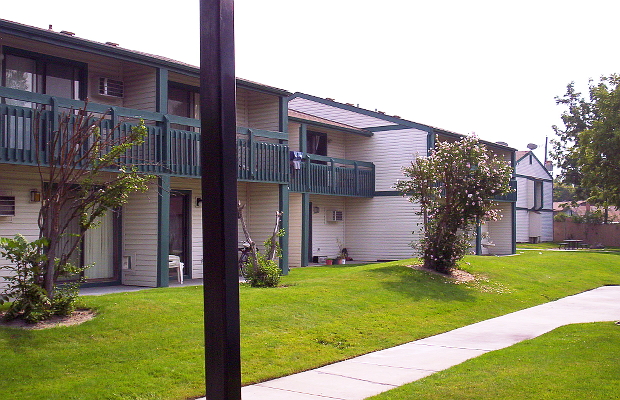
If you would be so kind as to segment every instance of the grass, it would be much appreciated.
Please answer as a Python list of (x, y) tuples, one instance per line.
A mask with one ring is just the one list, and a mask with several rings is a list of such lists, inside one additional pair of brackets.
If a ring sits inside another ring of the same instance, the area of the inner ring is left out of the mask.
[[(485, 278), (473, 283), (457, 285), (445, 279), (406, 267), (408, 261), (365, 265), (342, 265), (293, 269), (283, 280), (283, 287), (268, 289), (240, 288), (243, 384), (248, 384), (278, 377), (435, 334), (603, 285), (620, 283), (620, 254), (584, 251), (572, 252), (521, 250), (518, 255), (509, 257), (468, 257), (463, 269)], [(46, 399), (180, 399), (203, 395), (202, 287), (160, 289), (83, 298), (83, 305), (97, 309), (98, 317), (79, 326), (55, 328), (43, 331), (26, 331), (0, 327), (0, 368), (6, 373), (0, 383), (2, 399), (40, 399), (43, 393)]]
[(579, 324), (561, 327), (540, 337), (520, 343), (505, 349), (489, 353), (412, 383), (373, 397), (372, 400), (457, 399), (493, 400), (497, 399), (566, 400), (580, 399), (601, 400), (616, 398), (620, 395), (620, 366), (617, 361), (620, 350), (620, 327), (611, 322), (603, 323)]

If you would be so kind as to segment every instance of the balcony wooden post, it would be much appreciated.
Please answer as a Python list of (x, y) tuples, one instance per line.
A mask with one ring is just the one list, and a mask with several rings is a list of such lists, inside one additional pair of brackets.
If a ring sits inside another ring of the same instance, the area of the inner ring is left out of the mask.
[(360, 191), (359, 189), (360, 185), (359, 178), (360, 180), (359, 174), (359, 170), (358, 163), (357, 160), (354, 164), (355, 185), (354, 192), (355, 195), (358, 196), (360, 195)]
[(162, 158), (160, 161), (162, 170), (167, 173), (174, 173), (178, 172), (172, 164), (172, 160), (171, 155), (172, 149), (170, 133), (170, 123), (167, 115), (164, 115), (162, 125), (161, 123), (162, 135), (162, 149), (163, 151)]
[(333, 159), (334, 158), (330, 159), (330, 177), (331, 183), (330, 181), (331, 189), (331, 193), (335, 194), (336, 192), (336, 185), (335, 168), (335, 164)]
[(249, 169), (251, 179), (256, 179), (256, 144), (254, 134), (252, 130), (248, 128), (248, 134), (249, 156), (249, 165), (250, 163)]

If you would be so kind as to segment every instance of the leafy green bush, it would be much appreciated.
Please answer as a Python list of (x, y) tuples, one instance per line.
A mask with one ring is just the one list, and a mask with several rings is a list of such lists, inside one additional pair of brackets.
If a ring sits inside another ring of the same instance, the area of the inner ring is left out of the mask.
[[(255, 249), (255, 256), (250, 256), (244, 270), (243, 275), (247, 282), (253, 287), (276, 287), (280, 282), (281, 277), (280, 273), (280, 269), (276, 261), (281, 258), (281, 249), (278, 243), (270, 238), (264, 242), (265, 252)], [(270, 249), (275, 250), (274, 256), (270, 258), (268, 253)], [(275, 237), (279, 237), (284, 235), (284, 231), (280, 230)]]
[[(0, 297), (0, 305), (13, 300), (3, 318), (9, 320), (20, 318), (30, 323), (34, 323), (49, 318), (54, 315), (66, 316), (71, 314), (75, 308), (79, 287), (79, 282), (59, 286), (55, 286), (52, 294), (47, 293), (43, 286), (43, 273), (48, 258), (43, 252), (50, 242), (43, 237), (29, 243), (22, 235), (18, 234), (13, 238), (0, 238), (0, 255), (12, 263), (1, 267), (0, 268), (10, 271), (10, 275), (3, 277), (7, 283), (5, 291)], [(75, 275), (81, 273), (86, 267), (76, 267), (68, 263), (59, 266), (57, 270), (66, 275)]]
[(268, 259), (262, 254), (258, 252), (257, 257), (258, 262), (256, 264), (251, 262), (248, 263), (244, 271), (244, 277), (249, 284), (253, 287), (277, 287), (281, 278), (280, 273), (280, 269), (276, 262)]

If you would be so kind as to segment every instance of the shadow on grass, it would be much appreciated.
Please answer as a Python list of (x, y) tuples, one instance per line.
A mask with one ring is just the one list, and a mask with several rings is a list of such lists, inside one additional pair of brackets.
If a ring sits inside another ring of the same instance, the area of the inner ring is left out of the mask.
[(370, 270), (368, 272), (377, 276), (377, 280), (388, 290), (394, 291), (416, 300), (430, 299), (447, 302), (471, 302), (476, 299), (472, 294), (470, 289), (464, 284), (457, 284), (454, 280), (427, 272), (418, 270), (402, 265), (390, 265)]

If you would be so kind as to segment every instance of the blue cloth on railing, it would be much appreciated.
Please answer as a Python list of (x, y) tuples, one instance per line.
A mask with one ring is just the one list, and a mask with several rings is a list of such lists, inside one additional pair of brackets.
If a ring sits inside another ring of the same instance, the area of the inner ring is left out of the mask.
[(290, 155), (291, 165), (294, 170), (298, 170), (301, 169), (301, 163), (303, 156), (303, 152), (297, 151), (290, 151)]

